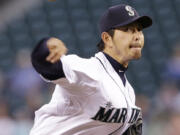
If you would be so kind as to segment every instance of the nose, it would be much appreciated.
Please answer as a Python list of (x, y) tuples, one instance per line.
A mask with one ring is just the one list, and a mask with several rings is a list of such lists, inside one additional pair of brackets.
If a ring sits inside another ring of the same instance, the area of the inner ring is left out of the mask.
[(140, 40), (142, 35), (142, 31), (139, 31), (136, 27), (134, 34), (134, 39), (135, 41), (139, 41)]
[(138, 30), (134, 35), (135, 41), (139, 41), (141, 36), (140, 32)]

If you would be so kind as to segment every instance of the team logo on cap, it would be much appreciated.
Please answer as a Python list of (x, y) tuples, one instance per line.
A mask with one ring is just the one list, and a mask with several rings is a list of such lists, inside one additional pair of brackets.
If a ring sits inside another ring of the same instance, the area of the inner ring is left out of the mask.
[(135, 14), (135, 13), (131, 6), (126, 6), (125, 8), (129, 15), (130, 16), (134, 16)]

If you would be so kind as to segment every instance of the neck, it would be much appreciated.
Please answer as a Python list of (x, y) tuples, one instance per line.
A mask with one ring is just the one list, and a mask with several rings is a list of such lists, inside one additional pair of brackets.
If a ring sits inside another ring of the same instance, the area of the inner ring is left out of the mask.
[(115, 54), (110, 51), (104, 50), (102, 51), (107, 54), (117, 61), (119, 63), (122, 65), (123, 65), (123, 67), (127, 68), (128, 66), (128, 61), (123, 60), (123, 58), (122, 57)]

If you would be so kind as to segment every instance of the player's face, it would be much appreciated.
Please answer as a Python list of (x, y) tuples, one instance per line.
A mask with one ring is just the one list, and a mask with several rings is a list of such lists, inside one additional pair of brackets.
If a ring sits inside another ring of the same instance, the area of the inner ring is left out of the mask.
[(139, 59), (141, 56), (141, 52), (144, 45), (144, 36), (142, 32), (142, 27), (137, 24), (138, 23), (135, 23), (122, 27), (114, 29), (114, 35), (107, 43), (109, 47), (105, 48), (107, 49), (107, 48), (111, 50), (110, 53), (110, 55), (114, 57), (117, 60), (123, 64), (123, 63), (127, 63), (131, 60), (135, 59)]
[(113, 38), (112, 39), (112, 44), (114, 45), (114, 49), (115, 53), (119, 58), (120, 56), (122, 60), (128, 61), (134, 59), (139, 59), (141, 56), (141, 52), (144, 45), (144, 36), (142, 32), (142, 28), (137, 24), (136, 23), (123, 27), (115, 29)]

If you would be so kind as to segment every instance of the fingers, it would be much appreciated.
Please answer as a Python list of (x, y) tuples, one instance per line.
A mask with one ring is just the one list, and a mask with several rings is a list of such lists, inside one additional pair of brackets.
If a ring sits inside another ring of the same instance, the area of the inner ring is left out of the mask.
[(60, 60), (60, 58), (61, 56), (66, 54), (67, 53), (67, 49), (64, 43), (60, 40), (56, 38), (50, 38), (47, 42), (47, 48), (48, 48), (50, 53), (49, 54), (46, 58), (47, 61), (53, 63), (58, 62), (56, 61)]
[(53, 59), (57, 54), (55, 53), (50, 53), (46, 58), (47, 61), (51, 62)]
[(57, 47), (57, 45), (55, 44), (47, 44), (48, 49), (51, 51), (55, 50)]
[(52, 52), (47, 56), (46, 60), (49, 62), (54, 63), (60, 60), (61, 54), (60, 53), (56, 53)]
[(54, 63), (60, 60), (61, 56), (65, 54), (65, 52), (63, 52), (68, 50), (61, 51), (63, 50), (59, 51), (61, 50), (57, 51), (59, 50), (53, 51), (55, 50), (51, 51), (50, 52), (49, 54), (46, 58), (46, 60), (49, 62)]

